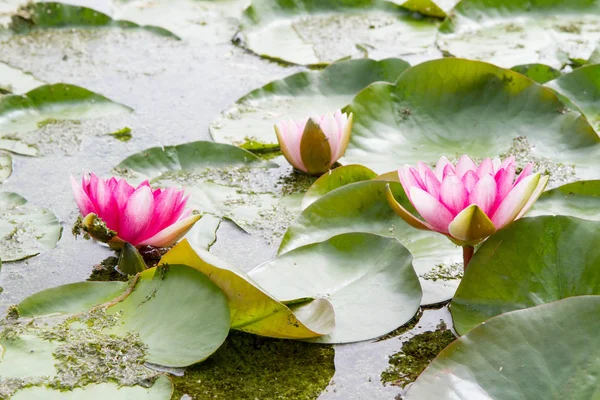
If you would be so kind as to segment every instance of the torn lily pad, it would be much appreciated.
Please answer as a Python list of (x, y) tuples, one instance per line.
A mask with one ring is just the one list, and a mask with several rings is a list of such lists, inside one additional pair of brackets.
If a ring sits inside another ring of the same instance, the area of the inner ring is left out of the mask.
[(135, 23), (129, 21), (115, 20), (107, 15), (93, 9), (85, 7), (54, 2), (42, 2), (38, 3), (28, 3), (20, 7), (11, 18), (10, 29), (17, 33), (26, 33), (35, 29), (60, 28), (86, 28), (115, 27), (127, 29), (144, 29), (162, 36), (179, 39), (177, 36), (165, 29), (155, 26), (141, 26)]
[(184, 264), (197, 269), (223, 290), (228, 300), (231, 314), (231, 328), (242, 331), (268, 337), (292, 339), (302, 339), (318, 337), (329, 333), (334, 329), (335, 323), (334, 311), (329, 301), (323, 298), (304, 298), (299, 301), (294, 297), (291, 302), (284, 304), (265, 291), (246, 274), (229, 265), (206, 251), (192, 248), (188, 242), (184, 240), (171, 249), (160, 261), (160, 265)]
[(325, 65), (345, 57), (382, 59), (388, 57), (410, 57), (416, 59), (434, 58), (440, 55), (433, 45), (439, 21), (423, 17), (419, 18), (395, 4), (382, 0), (363, 0), (351, 2), (339, 0), (280, 2), (276, 0), (255, 0), (244, 12), (240, 33), (243, 46), (260, 56), (292, 64), (307, 65)]
[(56, 216), (48, 209), (29, 204), (26, 199), (15, 193), (3, 192), (0, 196), (0, 238), (0, 259), (4, 262), (15, 261), (34, 256), (43, 251), (54, 248), (61, 236), (62, 228)]
[(321, 71), (310, 71), (300, 72), (270, 83), (249, 93), (237, 100), (235, 104), (222, 112), (218, 118), (210, 124), (210, 133), (214, 140), (242, 146), (250, 141), (265, 144), (278, 144), (274, 129), (274, 125), (282, 120), (303, 118), (307, 116), (332, 112), (347, 105), (357, 93), (370, 84), (377, 81), (393, 82), (410, 64), (400, 59), (391, 58), (379, 61), (367, 59), (342, 61), (334, 63)]

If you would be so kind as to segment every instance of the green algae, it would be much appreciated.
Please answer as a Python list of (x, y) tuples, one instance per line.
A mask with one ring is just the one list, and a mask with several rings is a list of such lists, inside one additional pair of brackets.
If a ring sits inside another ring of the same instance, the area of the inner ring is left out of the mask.
[(385, 335), (377, 339), (376, 342), (384, 341), (392, 338), (397, 337), (413, 329), (419, 322), (423, 314), (423, 308), (420, 308), (413, 318), (404, 325)]
[(434, 281), (442, 280), (446, 281), (451, 280), (462, 279), (464, 273), (463, 262), (455, 262), (457, 263), (447, 264), (444, 263), (435, 265), (432, 269), (425, 274), (420, 276), (424, 279)]
[(124, 127), (124, 128), (118, 130), (114, 132), (107, 134), (122, 142), (126, 142), (132, 139), (132, 129), (128, 127)]
[(109, 256), (99, 264), (95, 265), (90, 276), (86, 281), (120, 281), (124, 282), (128, 281), (128, 277), (115, 269), (118, 264), (118, 257), (113, 256)]
[(333, 347), (286, 340), (271, 339), (238, 332), (232, 331), (223, 346), (205, 362), (188, 369), (183, 377), (172, 377), (175, 388), (173, 399), (179, 399), (185, 394), (195, 399), (237, 400), (278, 399), (312, 400), (317, 398), (328, 385), (335, 371)]
[(385, 385), (390, 385), (404, 387), (410, 383), (414, 382), (419, 375), (436, 356), (448, 345), (455, 340), (455, 335), (447, 328), (443, 320), (436, 331), (429, 331), (416, 335), (403, 344), (401, 351), (394, 354), (389, 357), (389, 362), (390, 366), (381, 374), (381, 382)]

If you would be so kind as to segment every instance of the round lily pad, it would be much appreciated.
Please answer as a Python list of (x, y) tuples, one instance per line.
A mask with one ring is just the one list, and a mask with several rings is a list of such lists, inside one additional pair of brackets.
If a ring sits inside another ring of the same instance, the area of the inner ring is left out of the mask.
[(383, 0), (361, 0), (352, 2), (341, 0), (322, 0), (317, 2), (309, 0), (284, 1), (278, 0), (254, 0), (244, 13), (241, 28), (241, 42), (249, 50), (261, 56), (293, 64), (308, 65), (324, 65), (346, 57), (379, 59), (389, 57), (401, 57), (410, 56), (416, 59), (437, 57), (440, 53), (433, 47), (439, 20), (418, 17), (397, 5)]
[(556, 188), (545, 192), (540, 196), (527, 215), (529, 216), (548, 215), (564, 215), (593, 220), (600, 220), (600, 180), (592, 181), (580, 181), (565, 185)]
[(462, 281), (451, 304), (455, 330), (461, 335), (493, 316), (506, 312), (552, 302), (568, 297), (583, 295), (600, 295), (600, 222), (562, 216), (542, 216), (518, 220), (514, 224), (491, 237), (477, 250), (467, 269)]
[(564, 0), (539, 0), (534, 2), (497, 0), (463, 0), (456, 5), (450, 16), (440, 28), (437, 44), (443, 50), (455, 56), (485, 61), (505, 67), (523, 64), (541, 63), (559, 69), (571, 59), (587, 60), (600, 39), (600, 33), (597, 28), (600, 18), (600, 7), (596, 2)]
[(434, 163), (443, 155), (453, 159), (465, 153), (476, 158), (516, 155), (518, 165), (522, 167), (528, 162), (534, 162), (538, 171), (549, 174), (552, 184), (561, 184), (580, 179), (592, 179), (600, 177), (600, 137), (579, 113), (568, 109), (551, 90), (516, 72), (504, 69), (482, 62), (448, 58), (423, 63), (405, 70), (395, 84), (374, 83), (358, 94), (346, 110), (354, 113), (353, 133), (343, 163), (360, 163), (380, 173), (396, 170), (404, 164), (415, 164), (419, 161)]
[(210, 133), (215, 141), (241, 145), (250, 141), (266, 144), (278, 144), (273, 126), (281, 120), (304, 118), (311, 115), (334, 111), (347, 105), (357, 93), (370, 84), (377, 81), (393, 82), (409, 65), (406, 61), (394, 58), (378, 61), (368, 59), (340, 61), (329, 66), (321, 71), (309, 71), (296, 73), (281, 80), (273, 81), (262, 87), (254, 90), (241, 98), (232, 106), (225, 110), (210, 126)]
[(0, 194), (0, 238), (0, 259), (4, 262), (15, 261), (36, 255), (43, 251), (54, 248), (61, 236), (62, 228), (57, 218), (50, 210), (29, 204), (26, 199), (16, 193), (4, 192)]
[[(409, 226), (393, 212), (386, 199), (386, 181), (365, 181), (346, 185), (323, 195), (307, 207), (289, 227), (284, 236), (278, 253), (283, 254), (302, 246), (327, 240), (337, 235), (353, 232), (364, 232), (397, 239), (410, 251), (414, 258), (413, 264), (421, 283), (423, 293), (422, 304), (426, 305), (439, 303), (451, 299), (460, 281), (462, 274), (462, 254), (460, 248), (438, 233), (418, 230)], [(413, 209), (400, 184), (396, 182), (389, 182), (397, 200), (409, 209)]]
[(597, 398), (600, 379), (597, 370), (600, 339), (598, 332), (600, 328), (600, 296), (582, 296), (570, 298), (531, 308), (507, 313), (491, 319), (478, 326), (443, 350), (409, 389), (405, 397), (408, 400), (434, 399), (439, 400), (467, 399), (472, 400), (515, 400), (563, 399), (584, 400)]
[(567, 98), (570, 104), (583, 113), (596, 131), (600, 132), (600, 65), (589, 65), (576, 69), (572, 72), (559, 77), (545, 84)]
[(422, 294), (418, 279), (413, 269), (411, 255), (397, 240), (364, 233), (349, 233), (333, 237), (323, 242), (309, 245), (293, 250), (261, 265), (250, 271), (249, 275), (262, 287), (280, 300), (325, 297), (334, 305), (336, 327), (331, 334), (308, 340), (322, 343), (345, 343), (371, 339), (384, 335), (409, 321), (419, 309)]

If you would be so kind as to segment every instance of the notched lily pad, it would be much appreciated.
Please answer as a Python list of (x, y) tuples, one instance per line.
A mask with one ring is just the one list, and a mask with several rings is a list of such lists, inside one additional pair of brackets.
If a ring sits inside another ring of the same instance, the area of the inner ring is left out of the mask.
[(54, 2), (41, 2), (39, 3), (29, 3), (19, 8), (15, 14), (11, 17), (10, 29), (17, 33), (26, 33), (34, 29), (57, 28), (66, 28), (85, 27), (89, 28), (108, 27), (116, 27), (128, 29), (144, 29), (155, 33), (162, 36), (179, 39), (176, 35), (165, 29), (153, 25), (144, 26), (128, 21), (114, 20), (107, 15), (90, 8)]
[(350, 233), (336, 236), (324, 241), (295, 249), (257, 267), (249, 272), (250, 277), (281, 301), (302, 298), (326, 297), (332, 303), (335, 313), (336, 326), (331, 334), (308, 340), (320, 343), (345, 343), (372, 339), (390, 332), (412, 319), (420, 307), (422, 293), (417, 276), (412, 268), (412, 256), (397, 240), (364, 233)]
[(405, 397), (408, 400), (434, 399), (439, 400), (469, 399), (476, 400), (510, 400), (514, 399), (531, 400), (558, 398), (581, 399), (593, 399), (597, 396), (600, 379), (595, 371), (600, 350), (600, 319), (596, 317), (600, 312), (600, 296), (582, 296), (570, 298), (531, 308), (507, 313), (491, 319), (476, 327), (462, 338), (455, 341), (442, 351), (409, 389)]
[(0, 259), (4, 262), (16, 261), (39, 254), (40, 252), (54, 248), (61, 236), (62, 228), (57, 218), (50, 210), (29, 204), (26, 199), (15, 193), (3, 192), (0, 196), (0, 239)]
[(324, 65), (346, 57), (361, 58), (412, 57), (416, 59), (433, 58), (440, 54), (433, 45), (438, 23), (437, 19), (419, 18), (395, 4), (381, 0), (363, 0), (350, 2), (341, 0), (327, 0), (317, 1), (299, 0), (292, 2), (284, 2), (276, 0), (254, 0), (244, 13), (240, 34), (242, 44), (251, 51), (261, 56), (293, 64), (308, 65)]
[(527, 215), (529, 216), (548, 215), (563, 215), (594, 220), (600, 220), (600, 180), (592, 181), (580, 181), (558, 187), (543, 193), (533, 206)]
[(333, 64), (321, 71), (309, 71), (296, 73), (281, 80), (274, 81), (245, 95), (229, 108), (223, 111), (219, 117), (210, 124), (210, 133), (214, 140), (243, 146), (248, 143), (277, 144), (277, 140), (273, 126), (280, 121), (290, 118), (296, 120), (316, 114), (331, 112), (346, 106), (357, 93), (370, 84), (377, 81), (393, 82), (410, 65), (401, 59), (388, 59), (379, 61), (364, 59), (341, 61)]
[(496, 315), (506, 312), (552, 302), (568, 297), (583, 295), (600, 295), (600, 222), (562, 216), (541, 216), (532, 218), (523, 218), (489, 238), (476, 252), (468, 267), (451, 305), (455, 331), (462, 335), (477, 325)]

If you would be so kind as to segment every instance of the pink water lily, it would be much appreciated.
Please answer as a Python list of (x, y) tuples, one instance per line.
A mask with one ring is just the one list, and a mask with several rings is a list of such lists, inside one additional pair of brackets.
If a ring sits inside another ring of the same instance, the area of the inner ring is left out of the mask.
[(352, 126), (352, 114), (346, 114), (338, 110), (333, 114), (326, 114), (297, 121), (290, 120), (282, 121), (275, 125), (275, 130), (281, 150), (287, 161), (297, 169), (311, 175), (319, 175), (328, 171), (338, 159), (343, 156), (348, 145)]
[(406, 210), (393, 196), (389, 187), (387, 195), (388, 201), (396, 213), (412, 226), (421, 229), (436, 231), (448, 236), (455, 243), (462, 246), (473, 246), (525, 214), (541, 194), (548, 181), (548, 176), (541, 177), (539, 173), (532, 174), (533, 164), (527, 164), (517, 177), (514, 157), (510, 157), (499, 163), (487, 158), (477, 165), (467, 155), (463, 155), (455, 166), (445, 156), (439, 160), (434, 170), (421, 161), (416, 168), (408, 165), (398, 171), (400, 181), (409, 200), (424, 220), (419, 219)]
[(160, 189), (152, 189), (147, 180), (135, 187), (127, 183), (125, 179), (112, 178), (108, 180), (99, 179), (93, 172), (91, 175), (84, 175), (80, 185), (72, 176), (71, 182), (75, 200), (82, 214), (91, 223), (97, 219), (88, 217), (96, 216), (102, 220), (108, 229), (115, 232), (104, 240), (89, 230), (88, 231), (94, 238), (114, 244), (128, 242), (137, 247), (145, 245), (160, 247), (167, 247), (172, 245), (186, 234), (201, 216), (191, 214), (190, 210), (186, 210), (187, 199), (182, 191), (174, 188)]

